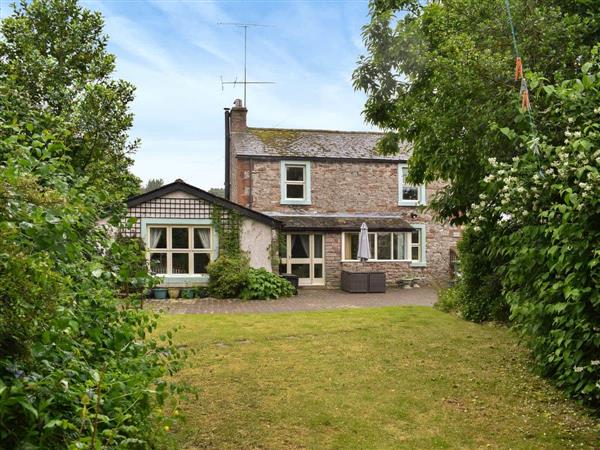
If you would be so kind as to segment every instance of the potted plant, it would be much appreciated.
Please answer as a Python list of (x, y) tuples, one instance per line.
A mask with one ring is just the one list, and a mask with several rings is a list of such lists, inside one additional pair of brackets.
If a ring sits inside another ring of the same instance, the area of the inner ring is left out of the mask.
[(196, 289), (194, 288), (183, 288), (180, 293), (182, 299), (192, 299), (196, 297)]
[(178, 288), (168, 288), (168, 292), (169, 296), (170, 299), (174, 299), (179, 298), (180, 293), (180, 289)]
[(157, 287), (152, 289), (153, 295), (155, 299), (160, 299), (162, 300), (167, 299), (167, 292), (168, 292), (167, 288), (163, 288)]

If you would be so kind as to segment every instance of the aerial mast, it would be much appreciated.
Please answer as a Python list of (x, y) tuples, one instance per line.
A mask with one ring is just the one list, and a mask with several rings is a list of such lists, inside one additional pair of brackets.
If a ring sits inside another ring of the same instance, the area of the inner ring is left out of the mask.
[(234, 85), (241, 84), (243, 85), (243, 103), (244, 107), (247, 107), (247, 84), (274, 84), (274, 82), (268, 81), (247, 81), (247, 32), (249, 27), (268, 27), (268, 25), (248, 23), (224, 22), (220, 22), (217, 24), (227, 26), (231, 26), (244, 29), (244, 60), (243, 81), (238, 83), (237, 79), (233, 81), (223, 81), (222, 76), (221, 78), (222, 90), (225, 84), (230, 84)]

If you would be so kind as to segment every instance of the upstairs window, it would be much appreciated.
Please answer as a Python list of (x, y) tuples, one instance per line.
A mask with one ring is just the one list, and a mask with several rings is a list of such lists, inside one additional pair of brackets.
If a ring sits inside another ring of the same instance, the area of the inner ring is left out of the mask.
[(305, 205), (310, 204), (310, 193), (311, 189), (310, 182), (310, 162), (281, 161), (281, 204), (296, 204)]
[(399, 205), (404, 206), (408, 206), (425, 205), (425, 190), (424, 185), (416, 186), (412, 185), (407, 182), (408, 172), (408, 164), (398, 164), (398, 179), (399, 201)]

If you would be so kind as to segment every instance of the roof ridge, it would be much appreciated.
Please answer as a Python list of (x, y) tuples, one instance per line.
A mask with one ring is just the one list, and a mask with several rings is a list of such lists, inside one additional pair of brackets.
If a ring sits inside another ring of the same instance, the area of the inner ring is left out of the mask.
[(320, 129), (298, 128), (288, 128), (266, 127), (247, 127), (247, 130), (255, 130), (278, 131), (306, 132), (332, 133), (342, 134), (363, 134), (384, 135), (386, 132), (370, 131), (356, 131), (342, 130)]

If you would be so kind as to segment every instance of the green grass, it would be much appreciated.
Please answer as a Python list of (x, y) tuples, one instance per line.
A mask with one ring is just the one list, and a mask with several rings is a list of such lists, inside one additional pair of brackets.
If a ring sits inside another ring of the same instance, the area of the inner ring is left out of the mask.
[(363, 449), (412, 448), (592, 448), (599, 443), (600, 424), (530, 371), (527, 353), (507, 329), (469, 323), (430, 308), (418, 307), (401, 307), (305, 313), (250, 315), (191, 315), (163, 316), (160, 328), (184, 325), (175, 340), (198, 351), (191, 359), (191, 367), (178, 374), (177, 378), (198, 387), (198, 399), (191, 400), (182, 407), (187, 420), (171, 431), (178, 448), (260, 449), (315, 448)]

